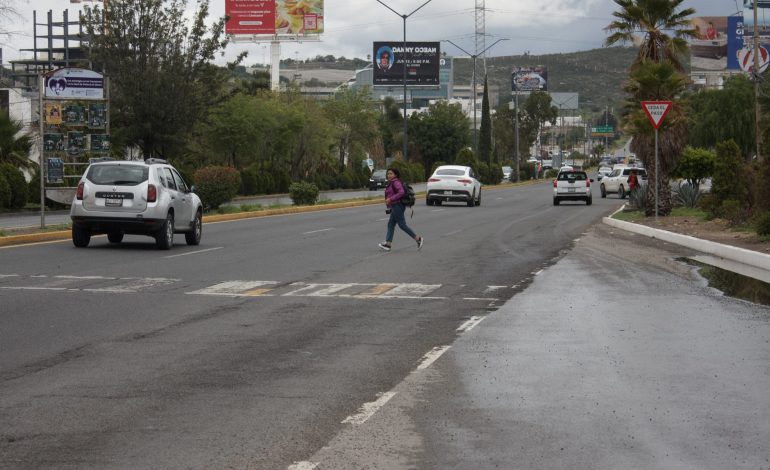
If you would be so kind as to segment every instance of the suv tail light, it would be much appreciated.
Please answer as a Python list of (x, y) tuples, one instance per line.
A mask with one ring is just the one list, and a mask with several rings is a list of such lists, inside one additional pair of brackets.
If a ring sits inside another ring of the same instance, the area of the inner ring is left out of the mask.
[(472, 180), (468, 179), (459, 179), (457, 180), (459, 183), (470, 184), (472, 183)]
[(76, 199), (79, 200), (83, 200), (84, 192), (84, 182), (80, 182), (77, 187), (76, 194)]
[(438, 182), (442, 180), (439, 178), (429, 178), (428, 182)]
[(147, 202), (156, 202), (157, 198), (157, 187), (153, 184), (148, 184), (147, 198)]
[(590, 187), (591, 185), (591, 181), (590, 179), (586, 179), (586, 183), (587, 187)]
[(556, 188), (557, 186), (557, 181), (555, 178), (553, 181), (553, 187)]

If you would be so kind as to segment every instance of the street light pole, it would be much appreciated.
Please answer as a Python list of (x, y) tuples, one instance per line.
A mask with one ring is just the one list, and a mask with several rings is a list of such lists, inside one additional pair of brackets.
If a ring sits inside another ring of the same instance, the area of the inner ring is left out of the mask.
[(428, 0), (410, 13), (408, 14), (403, 14), (399, 13), (380, 0), (375, 0), (379, 3), (403, 19), (403, 47), (402, 56), (403, 78), (403, 116), (404, 120), (403, 125), (403, 157), (405, 161), (407, 160), (408, 138), (407, 109), (407, 72), (406, 49), (406, 19), (415, 13), (433, 0)]
[(500, 38), (482, 51), (476, 54), (471, 54), (450, 40), (443, 40), (448, 42), (470, 56), (473, 60), (472, 90), (473, 100), (472, 99), (473, 105), (474, 143), (474, 152), (478, 152), (477, 141), (477, 119), (476, 108), (477, 110), (476, 101), (476, 61), (477, 57), (485, 52), (499, 42), (504, 40), (508, 40), (508, 38)]

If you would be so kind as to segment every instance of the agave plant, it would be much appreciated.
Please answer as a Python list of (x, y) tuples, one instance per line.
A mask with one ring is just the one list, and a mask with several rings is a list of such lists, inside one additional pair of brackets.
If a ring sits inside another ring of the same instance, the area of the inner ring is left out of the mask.
[(629, 207), (635, 210), (639, 211), (646, 212), (647, 203), (646, 190), (646, 186), (640, 186), (633, 189), (629, 194)]
[(698, 186), (690, 184), (686, 182), (680, 182), (677, 188), (673, 189), (674, 195), (674, 200), (676, 204), (690, 208), (696, 207), (701, 197), (701, 193)]

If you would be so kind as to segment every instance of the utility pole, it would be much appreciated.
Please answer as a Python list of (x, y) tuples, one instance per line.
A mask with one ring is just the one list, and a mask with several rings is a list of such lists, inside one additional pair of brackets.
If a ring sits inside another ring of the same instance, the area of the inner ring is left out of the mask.
[(753, 44), (754, 60), (752, 73), (754, 81), (755, 115), (755, 135), (756, 155), (757, 161), (762, 161), (760, 150), (761, 137), (760, 124), (760, 106), (759, 102), (760, 90), (760, 67), (759, 63), (760, 51), (760, 41), (758, 21), (758, 14), (757, 10), (758, 4), (758, 0), (753, 0)]
[(392, 9), (392, 8), (380, 0), (375, 0), (403, 19), (403, 50), (402, 55), (403, 77), (403, 136), (403, 157), (404, 161), (407, 161), (408, 139), (407, 104), (407, 68), (408, 64), (406, 58), (406, 19), (415, 13), (433, 0), (428, 0), (410, 13), (408, 14), (401, 14)]
[(467, 51), (450, 40), (445, 40), (443, 41), (448, 42), (472, 58), (473, 62), (473, 68), (474, 72), (472, 76), (472, 88), (473, 116), (474, 138), (474, 153), (478, 152), (477, 129), (477, 110), (476, 99), (477, 95), (476, 90), (477, 87), (476, 82), (476, 61), (478, 57), (491, 48), (499, 42), (504, 40), (508, 40), (508, 38), (500, 38), (482, 51), (476, 54), (472, 54)]

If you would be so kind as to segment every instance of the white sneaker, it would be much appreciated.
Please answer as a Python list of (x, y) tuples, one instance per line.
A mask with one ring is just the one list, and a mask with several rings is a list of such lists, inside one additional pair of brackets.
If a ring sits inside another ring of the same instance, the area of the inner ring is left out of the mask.
[(421, 236), (419, 240), (418, 242), (417, 240), (418, 251), (422, 248), (424, 241), (424, 237)]
[(391, 246), (385, 243), (386, 242), (380, 242), (378, 246), (383, 250), (387, 252), (391, 251)]

